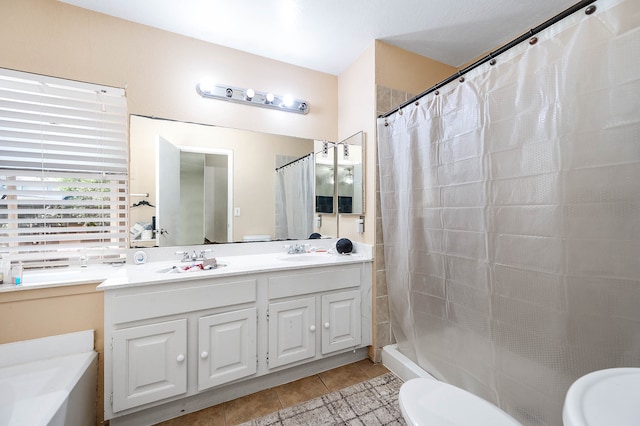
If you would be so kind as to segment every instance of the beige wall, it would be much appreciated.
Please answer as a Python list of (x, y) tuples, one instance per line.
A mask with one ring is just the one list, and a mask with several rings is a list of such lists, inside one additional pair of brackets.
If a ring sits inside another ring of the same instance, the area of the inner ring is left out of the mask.
[(374, 225), (375, 213), (375, 167), (370, 166), (375, 164), (376, 148), (375, 125), (375, 46), (373, 42), (339, 77), (338, 82), (339, 100), (338, 104), (339, 116), (339, 140), (343, 140), (360, 131), (364, 131), (365, 147), (365, 231), (362, 235), (355, 232), (355, 221), (360, 215), (340, 215), (339, 222), (339, 236), (362, 242), (374, 244), (375, 240), (375, 229)]
[[(131, 156), (130, 179), (130, 192), (135, 193), (150, 193), (148, 200), (151, 204), (156, 205), (156, 184), (155, 180), (156, 154), (156, 142), (158, 134), (176, 146), (210, 149), (216, 148), (233, 151), (233, 207), (239, 207), (242, 215), (233, 218), (233, 241), (241, 241), (244, 235), (266, 234), (275, 237), (275, 157), (281, 155), (300, 157), (314, 151), (314, 140), (219, 127), (131, 116), (130, 123)], [(148, 208), (131, 209), (131, 222), (139, 221), (150, 222), (155, 210)]]
[[(333, 140), (337, 139), (337, 77), (193, 39), (89, 11), (52, 0), (3, 0), (0, 21), (0, 66), (25, 71), (126, 88), (130, 113), (240, 128), (301, 137)], [(307, 116), (201, 98), (195, 91), (195, 84), (205, 76), (221, 83), (284, 94), (288, 93), (306, 100), (310, 106), (310, 112)]]
[(375, 80), (376, 85), (389, 87), (401, 91), (416, 94), (420, 93), (455, 73), (457, 69), (429, 58), (419, 55), (380, 41), (376, 41)]

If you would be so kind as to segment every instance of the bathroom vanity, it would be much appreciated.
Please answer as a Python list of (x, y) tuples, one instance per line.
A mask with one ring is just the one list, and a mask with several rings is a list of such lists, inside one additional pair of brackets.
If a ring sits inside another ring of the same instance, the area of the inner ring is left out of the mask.
[(272, 253), (231, 256), (217, 259), (222, 266), (214, 270), (178, 273), (172, 271), (171, 262), (152, 262), (142, 265), (128, 265), (99, 287), (105, 294), (105, 418), (113, 424), (151, 424), (365, 358), (371, 341), (371, 308), (372, 258), (370, 248), (361, 248), (362, 252), (351, 256), (323, 253), (288, 254)]

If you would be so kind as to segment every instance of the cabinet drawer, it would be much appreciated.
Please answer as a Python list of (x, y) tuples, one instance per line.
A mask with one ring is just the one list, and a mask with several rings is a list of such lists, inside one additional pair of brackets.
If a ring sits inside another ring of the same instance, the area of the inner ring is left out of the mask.
[(361, 271), (359, 267), (350, 267), (331, 270), (314, 272), (293, 274), (285, 276), (273, 277), (268, 280), (268, 291), (269, 299), (274, 299), (292, 296), (328, 291), (360, 286), (361, 276)]
[(113, 320), (115, 324), (182, 313), (252, 302), (256, 302), (256, 279), (175, 288), (174, 289), (151, 291), (133, 294), (116, 295), (113, 304)]

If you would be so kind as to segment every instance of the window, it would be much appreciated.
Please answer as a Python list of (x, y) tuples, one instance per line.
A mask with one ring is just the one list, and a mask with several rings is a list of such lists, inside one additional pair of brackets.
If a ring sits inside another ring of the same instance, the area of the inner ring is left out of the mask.
[(123, 256), (128, 240), (128, 190), (127, 104), (124, 90), (4, 69), (0, 69), (0, 253), (8, 253), (12, 262), (23, 261), (26, 267), (61, 266), (70, 264), (81, 256), (96, 260), (107, 260)]

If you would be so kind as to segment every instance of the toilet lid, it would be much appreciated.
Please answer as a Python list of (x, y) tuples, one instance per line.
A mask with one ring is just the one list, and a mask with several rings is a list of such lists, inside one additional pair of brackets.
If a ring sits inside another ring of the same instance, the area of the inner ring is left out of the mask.
[(636, 426), (640, 424), (640, 368), (611, 368), (592, 372), (583, 376), (572, 384), (567, 393), (563, 409), (563, 422), (565, 426), (597, 425)]
[(494, 405), (477, 396), (457, 387), (433, 379), (420, 378), (409, 380), (401, 386), (399, 397), (401, 411), (407, 422), (412, 425), (438, 426), (485, 425), (500, 426), (505, 425), (522, 426), (517, 421)]

